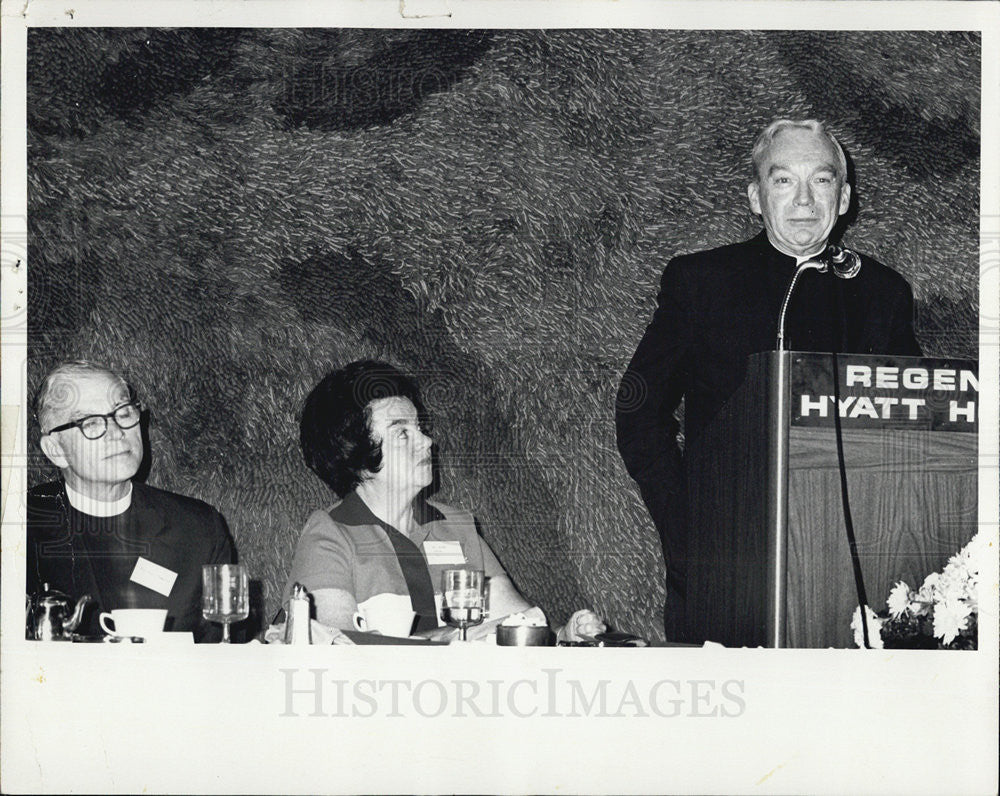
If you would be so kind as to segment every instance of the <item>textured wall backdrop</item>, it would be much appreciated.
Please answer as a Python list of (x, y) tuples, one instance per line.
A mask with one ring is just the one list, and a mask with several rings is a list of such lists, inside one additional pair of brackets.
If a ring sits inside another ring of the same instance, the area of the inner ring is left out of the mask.
[[(744, 205), (748, 153), (758, 129), (778, 115), (815, 115), (830, 122), (854, 161), (858, 202), (843, 241), (897, 268), (915, 287), (920, 341), (929, 355), (978, 356), (979, 37), (953, 32), (795, 32), (32, 29), (28, 38), (29, 389), (54, 362), (71, 356), (103, 360), (128, 375), (152, 409), (150, 483), (205, 499), (225, 513), (243, 558), (263, 584), (267, 613), (273, 611), (307, 513), (329, 501), (326, 489), (301, 463), (296, 420), (303, 397), (328, 369), (358, 357), (383, 357), (418, 375), (434, 417), (442, 464), (440, 498), (473, 508), (487, 538), (527, 597), (561, 620), (578, 605), (592, 605), (618, 627), (661, 638), (662, 566), (656, 533), (615, 451), (612, 403), (618, 380), (652, 311), (659, 273), (672, 255), (746, 238), (760, 227)], [(32, 481), (52, 475), (37, 461)]]

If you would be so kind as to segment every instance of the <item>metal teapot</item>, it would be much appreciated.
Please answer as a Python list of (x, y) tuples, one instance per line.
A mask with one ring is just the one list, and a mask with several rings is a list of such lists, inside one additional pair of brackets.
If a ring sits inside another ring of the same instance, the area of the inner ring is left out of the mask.
[(75, 631), (79, 624), (87, 604), (93, 601), (91, 595), (84, 595), (73, 605), (71, 598), (64, 593), (50, 588), (49, 583), (44, 583), (42, 592), (29, 597), (26, 621), (27, 635), (29, 639), (48, 641), (72, 640), (70, 634)]

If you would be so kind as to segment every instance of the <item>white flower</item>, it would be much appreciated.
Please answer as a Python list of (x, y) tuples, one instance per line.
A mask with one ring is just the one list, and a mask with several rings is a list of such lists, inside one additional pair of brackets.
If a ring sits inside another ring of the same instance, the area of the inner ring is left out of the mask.
[(968, 587), (962, 600), (970, 607), (970, 611), (978, 616), (978, 590), (976, 581), (970, 580)]
[(957, 599), (944, 599), (936, 605), (933, 620), (933, 630), (935, 637), (939, 638), (945, 644), (951, 643), (962, 629), (966, 628), (968, 618), (972, 611), (971, 606), (963, 600)]
[(928, 575), (916, 595), (914, 602), (922, 605), (912, 605), (911, 608), (915, 615), (926, 615), (937, 598), (938, 585), (940, 581), (941, 577), (940, 573), (935, 572)]
[(949, 565), (944, 569), (937, 583), (936, 594), (936, 601), (960, 599), (965, 596), (966, 586), (968, 578), (961, 568), (956, 568)]
[(978, 585), (980, 573), (986, 566), (987, 558), (990, 554), (991, 545), (980, 534), (976, 534), (960, 554), (965, 558), (968, 575), (968, 580), (966, 584), (966, 596), (976, 602), (978, 597)]
[[(869, 644), (872, 649), (883, 649), (883, 644), (881, 634), (881, 629), (883, 620), (879, 619), (873, 611), (867, 606), (865, 606), (869, 638)], [(861, 619), (860, 606), (855, 609), (851, 624), (851, 628), (854, 634), (854, 642), (857, 647), (864, 648), (864, 636)]]
[[(910, 618), (928, 617), (932, 619), (933, 634), (945, 645), (951, 644), (960, 633), (970, 626), (970, 617), (978, 616), (978, 584), (981, 572), (986, 566), (994, 546), (977, 533), (964, 548), (949, 559), (942, 571), (929, 574), (918, 591), (914, 591), (903, 581), (896, 582), (889, 594), (887, 604), (892, 622), (899, 622), (913, 629), (920, 628), (919, 623), (910, 622)], [(873, 648), (882, 648), (881, 629), (889, 619), (881, 620), (865, 605), (869, 628), (869, 641)], [(851, 624), (856, 646), (863, 646), (860, 609), (856, 609)], [(892, 634), (896, 627), (889, 623), (887, 633)]]
[(990, 546), (984, 537), (977, 533), (961, 551), (958, 555), (966, 562), (970, 570), (978, 571), (984, 562)]
[(966, 566), (968, 561), (968, 555), (963, 547), (963, 550), (951, 556), (948, 561), (946, 568), (961, 568)]
[(978, 585), (980, 568), (985, 564), (984, 556), (988, 554), (990, 545), (986, 544), (981, 536), (976, 534), (960, 552), (950, 558), (940, 575), (935, 579), (929, 578), (919, 596), (924, 598), (931, 597), (936, 607), (945, 601), (953, 606), (942, 620), (942, 627), (950, 628), (954, 612), (954, 604), (958, 601), (967, 601), (971, 613), (978, 611)]
[(906, 611), (910, 604), (910, 590), (908, 585), (904, 581), (900, 581), (895, 584), (888, 597), (887, 603), (890, 613), (893, 619), (897, 619)]

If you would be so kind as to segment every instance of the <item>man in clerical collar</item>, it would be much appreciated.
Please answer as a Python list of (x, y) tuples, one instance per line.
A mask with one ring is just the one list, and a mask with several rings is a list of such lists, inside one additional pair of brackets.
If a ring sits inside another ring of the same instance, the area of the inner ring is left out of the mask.
[(98, 613), (121, 608), (167, 608), (166, 631), (193, 632), (196, 640), (210, 640), (217, 628), (203, 622), (201, 614), (201, 568), (203, 564), (234, 563), (235, 551), (223, 515), (204, 502), (133, 482), (143, 460), (142, 407), (126, 380), (107, 368), (84, 360), (60, 364), (46, 376), (34, 402), (42, 452), (61, 471), (61, 480), (29, 488), (27, 510), (27, 593), (32, 594), (55, 588), (76, 600), (86, 593), (94, 599), (78, 632), (88, 635), (98, 634)]
[[(694, 642), (704, 640), (697, 629), (684, 628), (687, 534), (686, 485), (676, 412), (683, 398), (684, 446), (693, 451), (706, 427), (744, 380), (748, 355), (774, 349), (782, 300), (799, 263), (825, 254), (838, 219), (847, 212), (851, 199), (845, 152), (834, 136), (817, 120), (777, 119), (762, 131), (753, 147), (747, 196), (751, 210), (762, 218), (764, 230), (751, 240), (674, 257), (663, 272), (656, 310), (623, 376), (616, 400), (617, 443), (627, 470), (635, 481), (658, 530), (665, 555), (667, 575), (666, 638)], [(913, 332), (913, 293), (902, 276), (868, 256), (859, 255), (860, 269), (849, 278), (834, 279), (832, 269), (804, 271), (788, 307), (785, 330), (789, 350), (919, 356), (922, 352)]]

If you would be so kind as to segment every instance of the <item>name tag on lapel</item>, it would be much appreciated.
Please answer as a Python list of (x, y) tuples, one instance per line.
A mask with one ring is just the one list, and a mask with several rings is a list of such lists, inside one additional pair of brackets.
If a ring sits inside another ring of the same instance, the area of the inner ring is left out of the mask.
[(140, 556), (130, 577), (131, 581), (157, 592), (166, 597), (169, 596), (178, 574), (169, 569)]
[(462, 564), (466, 563), (466, 558), (463, 552), (461, 542), (457, 541), (428, 541), (423, 542), (423, 550), (429, 565), (441, 565)]

